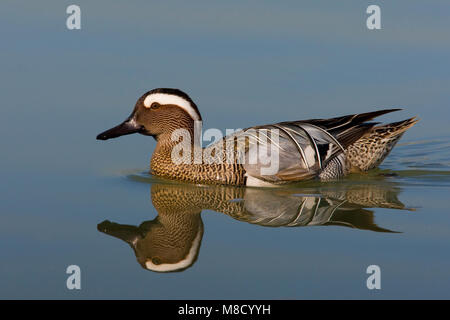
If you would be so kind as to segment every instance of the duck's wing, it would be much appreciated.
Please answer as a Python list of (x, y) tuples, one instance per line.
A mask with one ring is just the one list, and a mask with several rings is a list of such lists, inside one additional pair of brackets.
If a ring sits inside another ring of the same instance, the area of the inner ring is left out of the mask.
[(393, 112), (401, 110), (397, 108), (398, 109), (387, 109), (364, 113), (347, 115), (344, 116), (326, 119), (313, 119), (298, 121), (297, 122), (309, 123), (320, 127), (326, 130), (334, 136), (338, 136), (342, 144), (348, 144), (345, 140), (345, 133), (355, 126), (364, 123), (382, 115)]
[(278, 183), (306, 180), (317, 176), (332, 159), (343, 153), (348, 146), (355, 142), (371, 129), (376, 123), (365, 122), (386, 113), (397, 110), (391, 109), (367, 113), (358, 114), (329, 119), (314, 119), (279, 123), (248, 128), (228, 136), (224, 139), (227, 145), (234, 145), (233, 149), (228, 147), (228, 151), (232, 150), (233, 154), (243, 166), (247, 175), (267, 182)]
[(339, 141), (339, 137), (332, 134), (323, 128), (306, 122), (286, 122), (247, 129), (238, 138), (246, 138), (245, 145), (241, 147), (246, 153), (240, 157), (244, 159), (243, 165), (247, 175), (268, 182), (277, 183), (306, 180), (318, 176), (331, 159), (344, 152), (347, 144), (360, 138), (373, 125), (357, 125), (347, 132), (343, 140), (345, 144)]

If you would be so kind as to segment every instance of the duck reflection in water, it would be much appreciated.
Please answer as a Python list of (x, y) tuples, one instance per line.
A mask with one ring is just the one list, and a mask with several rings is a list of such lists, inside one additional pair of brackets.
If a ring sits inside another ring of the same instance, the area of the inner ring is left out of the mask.
[(123, 240), (133, 248), (138, 262), (143, 268), (158, 272), (182, 271), (193, 265), (199, 254), (204, 228), (200, 213), (205, 209), (223, 213), (237, 220), (267, 227), (287, 227), (335, 225), (379, 232), (396, 232), (378, 226), (374, 221), (374, 213), (370, 208), (386, 208), (408, 210), (398, 199), (400, 189), (391, 186), (372, 184), (350, 185), (337, 189), (316, 188), (304, 189), (293, 188), (281, 189), (244, 188), (224, 186), (199, 186), (158, 182), (151, 185), (151, 200), (159, 215), (155, 219), (143, 222), (138, 227), (114, 223), (107, 220), (98, 225), (98, 230), (104, 233)]

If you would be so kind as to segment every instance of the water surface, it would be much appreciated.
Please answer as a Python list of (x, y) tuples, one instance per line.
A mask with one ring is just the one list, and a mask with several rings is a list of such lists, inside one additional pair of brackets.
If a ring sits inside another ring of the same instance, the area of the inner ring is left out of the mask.
[[(82, 11), (82, 30), (69, 32), (65, 26), (67, 1), (3, 1), (0, 5), (0, 88), (2, 100), (0, 110), (0, 213), (0, 298), (148, 298), (157, 299), (234, 298), (238, 299), (331, 298), (450, 298), (450, 223), (449, 198), (450, 184), (449, 119), (450, 55), (448, 2), (377, 1), (382, 9), (382, 30), (371, 32), (365, 28), (365, 10), (370, 3), (349, 1), (280, 2), (234, 1), (220, 4), (206, 1), (158, 3), (138, 0), (132, 4), (107, 1), (78, 1)], [(311, 182), (273, 190), (196, 186), (159, 180), (148, 175), (149, 157), (156, 143), (151, 138), (135, 135), (105, 142), (95, 141), (96, 134), (126, 119), (139, 95), (155, 87), (177, 87), (189, 93), (202, 113), (205, 128), (232, 129), (282, 121), (330, 117), (385, 108), (401, 107), (405, 110), (382, 117), (380, 121), (391, 122), (417, 116), (422, 120), (408, 131), (380, 169), (335, 183)], [(82, 269), (82, 289), (71, 291), (66, 288), (66, 267), (75, 263)], [(373, 264), (381, 266), (382, 290), (366, 289), (366, 267)], [(164, 273), (152, 269), (182, 261), (174, 272)]]

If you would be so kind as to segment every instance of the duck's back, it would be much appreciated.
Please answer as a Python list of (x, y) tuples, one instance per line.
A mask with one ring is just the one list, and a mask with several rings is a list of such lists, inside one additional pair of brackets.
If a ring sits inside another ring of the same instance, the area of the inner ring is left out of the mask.
[[(245, 179), (240, 182), (247, 185), (262, 186), (269, 184), (278, 184), (319, 178), (325, 180), (340, 178), (355, 168), (362, 170), (379, 164), (389, 152), (404, 131), (416, 122), (411, 119), (390, 125), (375, 127), (376, 123), (366, 122), (376, 117), (399, 109), (390, 109), (367, 113), (350, 115), (328, 119), (315, 119), (280, 123), (253, 127), (242, 130), (226, 137), (220, 142), (205, 148), (205, 155), (212, 154), (213, 161), (231, 163), (241, 166), (245, 172)], [(378, 154), (372, 154), (368, 150), (371, 140), (377, 140)], [(217, 151), (223, 149), (223, 154)]]

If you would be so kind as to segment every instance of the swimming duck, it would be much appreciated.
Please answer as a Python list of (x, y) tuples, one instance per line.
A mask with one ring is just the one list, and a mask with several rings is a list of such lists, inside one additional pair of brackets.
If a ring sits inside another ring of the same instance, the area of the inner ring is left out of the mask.
[(154, 137), (158, 143), (150, 160), (150, 173), (165, 178), (201, 184), (221, 184), (245, 186), (270, 186), (293, 182), (317, 179), (324, 181), (341, 178), (351, 172), (364, 172), (376, 167), (383, 161), (406, 130), (414, 125), (418, 120), (411, 118), (403, 121), (382, 125), (375, 122), (368, 122), (374, 118), (401, 109), (389, 109), (325, 119), (316, 119), (292, 121), (253, 127), (237, 131), (204, 148), (197, 138), (199, 125), (202, 120), (199, 110), (191, 98), (181, 90), (169, 88), (158, 88), (147, 92), (138, 99), (131, 115), (122, 123), (98, 135), (97, 140), (106, 140), (133, 133), (138, 133)]

